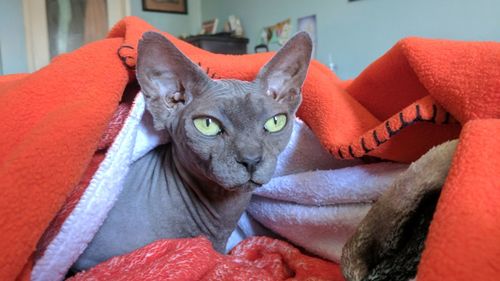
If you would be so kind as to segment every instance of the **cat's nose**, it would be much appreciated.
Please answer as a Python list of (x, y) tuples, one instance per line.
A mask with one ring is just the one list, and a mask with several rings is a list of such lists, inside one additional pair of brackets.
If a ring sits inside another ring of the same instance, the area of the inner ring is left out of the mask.
[(255, 170), (258, 164), (261, 162), (262, 158), (260, 154), (248, 154), (244, 155), (240, 155), (242, 156), (236, 161), (245, 167), (249, 173), (253, 173)]

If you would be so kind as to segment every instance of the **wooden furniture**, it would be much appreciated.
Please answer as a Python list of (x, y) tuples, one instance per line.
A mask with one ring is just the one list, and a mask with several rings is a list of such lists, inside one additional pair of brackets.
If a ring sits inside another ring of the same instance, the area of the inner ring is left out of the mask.
[(234, 37), (227, 35), (216, 35), (201, 35), (191, 36), (184, 39), (186, 41), (200, 48), (214, 53), (225, 54), (247, 54), (247, 45), (249, 41), (247, 38)]

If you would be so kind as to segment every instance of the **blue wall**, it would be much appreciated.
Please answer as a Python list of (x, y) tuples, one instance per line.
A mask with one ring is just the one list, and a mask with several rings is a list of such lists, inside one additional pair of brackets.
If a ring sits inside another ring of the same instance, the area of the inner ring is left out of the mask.
[(363, 0), (352, 2), (345, 0), (218, 0), (202, 0), (202, 19), (205, 20), (216, 17), (223, 23), (231, 13), (240, 17), (247, 36), (250, 40), (249, 51), (253, 50), (258, 38), (261, 28), (288, 18), (292, 18), (293, 30), (296, 31), (296, 21), (298, 17), (316, 14), (318, 34), (317, 58), (327, 65), (329, 53), (338, 67), (337, 73), (343, 78), (351, 78), (357, 75), (370, 63), (384, 53), (400, 39), (409, 36), (417, 36), (466, 40), (483, 40), (500, 41), (500, 0)]
[(28, 69), (27, 64), (27, 57), (25, 39), (23, 14), (22, 1), (4, 0), (0, 0), (0, 51), (1, 65), (0, 70), (2, 70), (3, 74), (7, 74), (23, 72), (27, 72)]
[[(409, 36), (418, 36), (467, 40), (483, 40), (500, 41), (500, 0), (363, 0), (352, 2), (343, 0), (188, 0), (189, 15), (182, 15), (148, 12), (142, 11), (141, 0), (129, 0), (132, 14), (143, 18), (158, 28), (176, 35), (198, 33), (202, 20), (218, 17), (220, 28), (229, 15), (234, 14), (241, 18), (247, 35), (250, 39), (249, 51), (253, 50), (262, 27), (270, 25), (287, 18), (291, 18), (295, 31), (297, 17), (316, 14), (318, 23), (318, 36), (317, 59), (327, 64), (329, 53), (338, 67), (337, 73), (343, 78), (350, 78), (356, 76), (370, 63), (389, 49), (399, 39)], [(27, 64), (22, 6), (22, 0), (0, 0), (0, 45), (3, 73), (27, 72)]]

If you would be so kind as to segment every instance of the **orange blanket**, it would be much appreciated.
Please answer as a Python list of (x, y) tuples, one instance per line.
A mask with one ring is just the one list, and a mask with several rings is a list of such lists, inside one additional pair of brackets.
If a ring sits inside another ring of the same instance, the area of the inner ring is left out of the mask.
[[(409, 38), (401, 41), (350, 83), (343, 83), (324, 66), (313, 60), (303, 89), (304, 100), (298, 114), (312, 129), (332, 154), (340, 158), (349, 158), (370, 155), (396, 161), (413, 161), (433, 145), (460, 136), (460, 143), (430, 230), (418, 274), (418, 280), (494, 280), (500, 275), (500, 148), (498, 139), (500, 126), (500, 43), (462, 42)], [(115, 26), (106, 39), (85, 46), (77, 51), (57, 57), (50, 65), (32, 74), (0, 77), (0, 146), (0, 234), (0, 280), (8, 280), (29, 276), (36, 244), (72, 189), (80, 180), (113, 113), (128, 82), (133, 80), (137, 41), (143, 32), (153, 28), (138, 18), (126, 18)], [(272, 55), (267, 53), (241, 56), (227, 56), (208, 53), (166, 34), (183, 52), (215, 78), (253, 79), (259, 69)]]

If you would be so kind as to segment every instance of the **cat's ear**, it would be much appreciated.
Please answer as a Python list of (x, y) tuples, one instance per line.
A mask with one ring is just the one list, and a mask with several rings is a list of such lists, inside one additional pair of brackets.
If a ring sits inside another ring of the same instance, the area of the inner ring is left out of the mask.
[(306, 76), (312, 52), (312, 41), (309, 35), (305, 32), (300, 32), (290, 39), (273, 57), (260, 71), (255, 81), (260, 84), (261, 88), (266, 94), (271, 96), (275, 99), (280, 102), (288, 103), (292, 111), (296, 110), (301, 100), (301, 88)]
[(159, 130), (166, 128), (172, 117), (176, 112), (192, 100), (194, 96), (200, 92), (199, 87), (211, 82), (211, 79), (196, 65), (176, 48), (173, 44), (161, 34), (154, 32), (145, 32), (138, 44), (138, 54), (136, 70), (136, 75), (142, 91), (145, 97), (147, 108), (153, 116), (155, 128)]

